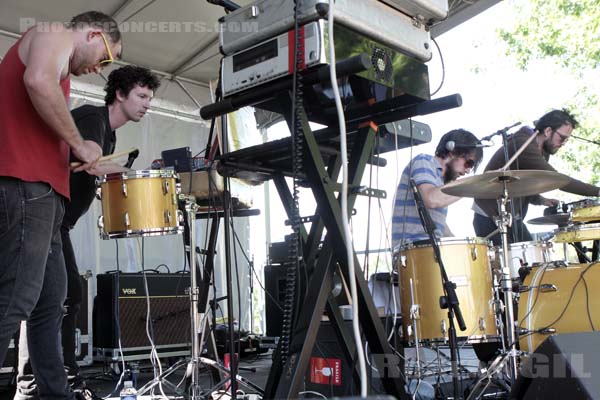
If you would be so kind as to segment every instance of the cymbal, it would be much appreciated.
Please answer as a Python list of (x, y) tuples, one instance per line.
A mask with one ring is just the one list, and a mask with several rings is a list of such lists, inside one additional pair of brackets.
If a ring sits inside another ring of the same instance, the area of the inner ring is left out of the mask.
[(495, 199), (503, 195), (504, 182), (506, 182), (507, 189), (509, 197), (522, 197), (542, 193), (565, 186), (571, 180), (568, 176), (556, 172), (543, 170), (509, 170), (507, 171), (488, 171), (478, 175), (462, 178), (447, 184), (441, 187), (441, 191), (447, 194), (462, 197), (471, 197), (479, 199)]
[(527, 222), (531, 224), (538, 225), (554, 225), (563, 226), (568, 225), (570, 218), (570, 213), (558, 213), (556, 214), (548, 215), (531, 219)]

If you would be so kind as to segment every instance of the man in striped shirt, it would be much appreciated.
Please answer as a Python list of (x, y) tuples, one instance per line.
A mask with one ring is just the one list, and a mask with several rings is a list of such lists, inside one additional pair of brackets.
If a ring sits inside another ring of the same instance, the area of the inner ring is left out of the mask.
[(413, 179), (436, 227), (436, 237), (442, 237), (453, 236), (446, 223), (447, 207), (461, 198), (441, 192), (440, 187), (474, 170), (482, 160), (483, 152), (481, 147), (477, 147), (479, 141), (475, 135), (463, 129), (457, 129), (444, 134), (439, 142), (434, 155), (420, 154), (414, 157), (402, 173), (401, 180), (396, 192), (392, 225), (392, 240), (394, 249), (398, 249), (408, 242), (413, 242), (430, 239), (421, 222), (409, 181)]

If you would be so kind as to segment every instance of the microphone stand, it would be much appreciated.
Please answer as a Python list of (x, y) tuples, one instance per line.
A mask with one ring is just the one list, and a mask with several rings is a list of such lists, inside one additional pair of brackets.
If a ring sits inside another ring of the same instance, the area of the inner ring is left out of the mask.
[[(518, 122), (511, 125), (501, 129), (492, 134), (480, 139), (480, 141), (487, 141), (491, 140), (494, 136), (498, 135), (502, 135), (502, 144), (504, 152), (505, 162), (507, 164), (509, 160), (508, 149), (508, 131), (513, 128), (522, 124)], [(510, 209), (511, 215), (515, 216), (514, 203), (510, 202)], [(513, 242), (516, 242), (515, 233), (513, 230), (512, 234), (513, 238)], [(497, 234), (498, 230), (495, 231)]]
[(444, 267), (438, 242), (435, 233), (435, 225), (422, 199), (414, 180), (412, 177), (409, 181), (413, 193), (419, 216), (425, 231), (428, 235), (433, 248), (435, 258), (439, 266), (442, 280), (442, 286), (444, 291), (444, 295), (440, 297), (440, 308), (444, 309), (448, 308), (449, 332), (449, 344), (451, 355), (452, 376), (454, 395), (454, 399), (459, 399), (458, 349), (456, 330), (454, 323), (454, 318), (456, 317), (460, 330), (465, 332), (466, 326), (459, 305), (459, 301), (455, 290), (457, 285), (449, 280), (445, 267)]
[(581, 137), (573, 135), (570, 136), (578, 140), (583, 141), (597, 145), (599, 145), (600, 147), (600, 142), (595, 141)]

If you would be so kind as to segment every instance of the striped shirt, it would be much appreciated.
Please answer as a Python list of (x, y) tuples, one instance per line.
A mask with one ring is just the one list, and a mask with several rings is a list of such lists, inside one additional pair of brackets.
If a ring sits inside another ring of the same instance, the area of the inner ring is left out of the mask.
[[(409, 175), (415, 182), (417, 186), (426, 183), (438, 187), (442, 186), (444, 182), (442, 171), (442, 166), (434, 156), (424, 154), (420, 154), (414, 158), (410, 164), (403, 171), (400, 182), (396, 192), (392, 225), (392, 236), (393, 248), (396, 249), (408, 242), (414, 242), (422, 240), (428, 240), (429, 238), (422, 225), (414, 199), (413, 193), (409, 184)], [(442, 237), (442, 233), (446, 232), (446, 227), (447, 207), (442, 208), (428, 209), (431, 217), (437, 229), (435, 233), (437, 237)]]

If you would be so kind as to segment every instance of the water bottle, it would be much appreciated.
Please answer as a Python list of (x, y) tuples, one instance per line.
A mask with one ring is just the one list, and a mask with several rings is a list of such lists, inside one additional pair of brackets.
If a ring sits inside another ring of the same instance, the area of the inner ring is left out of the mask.
[(133, 382), (131, 381), (125, 381), (124, 384), (122, 391), (120, 393), (120, 400), (137, 400), (137, 392), (135, 388), (133, 386)]

